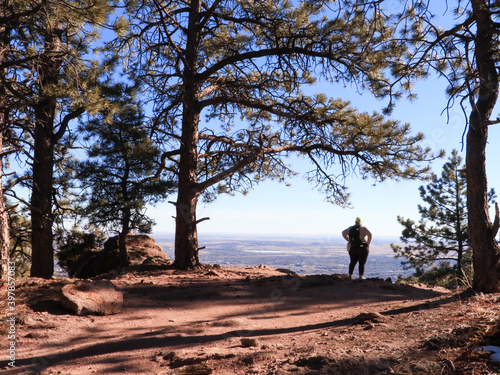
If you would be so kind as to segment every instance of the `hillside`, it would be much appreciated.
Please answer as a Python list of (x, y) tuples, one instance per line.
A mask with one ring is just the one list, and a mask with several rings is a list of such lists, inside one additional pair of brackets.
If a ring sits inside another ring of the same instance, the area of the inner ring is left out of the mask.
[[(16, 287), (16, 368), (3, 367), (5, 374), (236, 374), (500, 374), (500, 364), (492, 363), (486, 355), (472, 353), (479, 345), (500, 343), (500, 295), (476, 296), (467, 297), (444, 290), (394, 284), (380, 279), (346, 281), (345, 276), (333, 275), (300, 276), (267, 267), (225, 268), (207, 266), (195, 272), (183, 272), (170, 269), (136, 271), (110, 279), (124, 295), (124, 308), (120, 314), (105, 316), (76, 316), (61, 308), (57, 300), (62, 285), (75, 281), (64, 277), (52, 280), (20, 279)], [(1, 313), (6, 312), (6, 290), (1, 291)], [(7, 337), (7, 325), (3, 324), (1, 335)]]

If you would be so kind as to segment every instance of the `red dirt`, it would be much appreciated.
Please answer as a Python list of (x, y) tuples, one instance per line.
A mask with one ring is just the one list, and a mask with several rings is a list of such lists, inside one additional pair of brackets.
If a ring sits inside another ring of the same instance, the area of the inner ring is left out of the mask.
[[(497, 337), (499, 330), (500, 295), (464, 297), (446, 290), (394, 284), (378, 279), (348, 281), (345, 276), (333, 275), (300, 276), (262, 266), (250, 268), (205, 268), (192, 272), (169, 270), (136, 271), (112, 278), (113, 284), (124, 293), (124, 307), (120, 314), (105, 316), (77, 316), (63, 309), (58, 302), (58, 294), (62, 286), (75, 280), (64, 278), (18, 280), (16, 288), (16, 368), (11, 368), (2, 361), (3, 374), (232, 374), (499, 374), (500, 367), (483, 355), (473, 354), (473, 348)], [(0, 297), (0, 311), (7, 312), (6, 291), (2, 291)], [(2, 338), (8, 337), (8, 324), (3, 324)], [(6, 357), (6, 340), (2, 340), (2, 358)]]

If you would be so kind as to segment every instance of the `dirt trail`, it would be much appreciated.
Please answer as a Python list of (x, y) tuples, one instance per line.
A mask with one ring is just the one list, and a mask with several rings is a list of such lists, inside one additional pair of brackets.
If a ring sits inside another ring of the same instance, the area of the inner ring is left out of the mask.
[[(473, 374), (500, 373), (500, 367), (479, 356), (471, 356), (472, 346), (480, 344), (498, 325), (500, 295), (480, 296), (465, 299), (446, 290), (400, 285), (381, 280), (348, 281), (344, 276), (331, 275), (299, 276), (267, 267), (241, 268), (207, 268), (190, 273), (170, 270), (131, 273), (110, 279), (118, 289), (124, 293), (124, 309), (120, 314), (108, 316), (75, 316), (60, 307), (57, 298), (62, 286), (75, 280), (62, 278), (53, 280), (29, 279), (18, 280), (16, 368), (4, 367), (4, 374), (232, 374)], [(5, 311), (5, 290), (1, 292), (1, 311)], [(4, 326), (3, 337), (8, 337)]]

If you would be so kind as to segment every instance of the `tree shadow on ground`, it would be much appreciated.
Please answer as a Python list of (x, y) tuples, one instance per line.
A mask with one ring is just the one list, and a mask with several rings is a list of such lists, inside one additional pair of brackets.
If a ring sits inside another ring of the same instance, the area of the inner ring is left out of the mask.
[[(138, 282), (119, 288), (125, 293), (125, 303), (129, 309), (140, 309), (158, 308), (158, 304), (177, 309), (194, 308), (208, 302), (219, 305), (228, 304), (253, 304), (257, 300), (265, 301), (270, 304), (270, 308), (259, 308), (247, 311), (246, 315), (260, 314), (263, 319), (266, 314), (280, 312), (295, 314), (306, 308), (325, 308), (332, 309), (349, 304), (354, 306), (379, 301), (432, 300), (383, 312), (384, 315), (393, 315), (435, 308), (456, 301), (456, 296), (430, 290), (425, 290), (406, 285), (395, 285), (382, 280), (348, 281), (337, 275), (297, 276), (285, 275), (271, 277), (239, 280), (225, 279), (186, 279), (177, 285), (151, 284)], [(353, 325), (357, 318), (352, 317), (311, 324), (304, 324), (288, 327), (235, 330), (228, 328), (225, 332), (214, 334), (194, 334), (178, 335), (172, 334), (172, 330), (164, 328), (148, 332), (134, 334), (129, 337), (117, 339), (110, 335), (105, 342), (84, 345), (72, 350), (64, 349), (65, 344), (61, 343), (53, 354), (18, 359), (15, 364), (26, 373), (62, 364), (76, 362), (80, 359), (112, 353), (118, 356), (140, 350), (155, 349), (169, 350), (171, 348), (212, 343), (234, 337), (262, 337), (311, 331)], [(45, 303), (39, 300), (31, 306), (56, 315), (62, 312), (52, 303)]]

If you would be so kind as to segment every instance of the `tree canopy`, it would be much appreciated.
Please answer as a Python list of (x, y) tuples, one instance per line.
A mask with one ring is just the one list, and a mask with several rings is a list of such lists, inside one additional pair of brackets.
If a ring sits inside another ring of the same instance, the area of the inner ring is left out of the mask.
[[(346, 177), (352, 174), (377, 181), (388, 179), (412, 179), (427, 176), (433, 154), (419, 145), (424, 135), (411, 132), (410, 126), (387, 117), (395, 100), (411, 93), (410, 75), (419, 76), (425, 71), (417, 64), (407, 66), (400, 61), (413, 52), (398, 36), (402, 23), (383, 10), (380, 2), (368, 0), (315, 1), (225, 0), (138, 1), (122, 2), (113, 26), (117, 38), (92, 51), (93, 44), (115, 1), (82, 2), (46, 1), (27, 3), (20, 0), (9, 4), (29, 12), (14, 28), (22, 52), (26, 52), (24, 64), (13, 65), (12, 76), (26, 75), (18, 86), (26, 91), (27, 101), (15, 108), (24, 124), (18, 128), (29, 146), (26, 153), (30, 167), (33, 238), (37, 237), (32, 276), (51, 277), (54, 191), (54, 162), (58, 148), (68, 150), (61, 143), (70, 128), (70, 122), (83, 114), (114, 116), (116, 107), (102, 88), (115, 80), (134, 85), (151, 118), (147, 138), (162, 152), (155, 177), (161, 176), (177, 185), (175, 261), (181, 269), (199, 266), (197, 225), (206, 218), (197, 219), (196, 212), (198, 198), (213, 201), (220, 193), (246, 192), (264, 179), (286, 180), (296, 172), (286, 156), (298, 154), (311, 163), (306, 176), (333, 204), (346, 205), (349, 198)], [(345, 84), (385, 101), (379, 112), (370, 113), (354, 107), (343, 97)], [(329, 93), (318, 92), (318, 82), (331, 84)], [(105, 128), (94, 127), (97, 133)]]
[(220, 0), (207, 2), (195, 1), (134, 2), (128, 9), (128, 19), (117, 24), (122, 27), (128, 23), (129, 31), (113, 45), (113, 51), (129, 57), (124, 61), (127, 71), (139, 82), (151, 101), (156, 125), (163, 142), (165, 168), (174, 172), (178, 183), (176, 227), (176, 261), (181, 268), (191, 268), (198, 264), (197, 254), (196, 205), (199, 195), (210, 201), (219, 194), (246, 190), (267, 177), (285, 181), (293, 172), (293, 167), (286, 164), (286, 155), (298, 152), (312, 163), (307, 178), (326, 194), (328, 201), (343, 205), (349, 200), (344, 178), (351, 173), (380, 180), (387, 178), (420, 178), (428, 172), (428, 165), (418, 165), (432, 158), (429, 151), (418, 146), (423, 134), (412, 135), (409, 125), (385, 118), (382, 114), (360, 112), (343, 99), (341, 90), (331, 97), (323, 93), (309, 93), (318, 79), (357, 86), (379, 97), (399, 97), (406, 87), (389, 83), (390, 71), (401, 78), (399, 59), (406, 47), (394, 41), (394, 29), (377, 1), (312, 1)]

